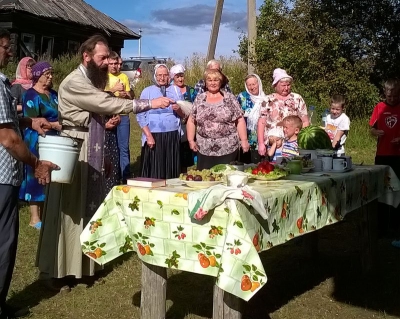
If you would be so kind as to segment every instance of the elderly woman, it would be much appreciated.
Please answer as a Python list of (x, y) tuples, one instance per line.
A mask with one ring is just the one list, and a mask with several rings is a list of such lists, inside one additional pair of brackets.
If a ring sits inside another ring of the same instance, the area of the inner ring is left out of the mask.
[(307, 108), (305, 102), (302, 97), (298, 94), (291, 92), (292, 77), (288, 75), (285, 70), (278, 68), (273, 71), (273, 81), (272, 85), (276, 92), (266, 96), (267, 103), (261, 107), (260, 118), (258, 121), (257, 131), (258, 139), (258, 151), (261, 156), (266, 155), (266, 150), (265, 141), (268, 136), (268, 132), (282, 122), (282, 119), (290, 115), (295, 115), (299, 116), (303, 123), (303, 127), (309, 126), (309, 121), (307, 113)]
[(244, 152), (249, 151), (249, 146), (246, 129), (246, 125), (241, 108), (235, 96), (231, 93), (221, 91), (224, 76), (219, 70), (209, 69), (205, 71), (204, 79), (206, 87), (206, 91), (198, 95), (194, 103), (192, 113), (189, 117), (187, 124), (187, 134), (190, 148), (197, 153), (198, 158), (197, 169), (208, 169), (217, 164), (228, 164), (236, 159), (240, 144)]
[(239, 94), (237, 98), (240, 105), (244, 113), (244, 117), (246, 121), (247, 129), (247, 133), (248, 139), (250, 146), (250, 151), (246, 154), (240, 154), (239, 159), (246, 163), (258, 163), (260, 160), (257, 150), (257, 124), (260, 114), (261, 106), (266, 104), (266, 95), (265, 95), (260, 77), (256, 74), (249, 74), (245, 79), (245, 90)]
[[(177, 104), (173, 104), (164, 109), (154, 109), (141, 113), (137, 115), (137, 120), (142, 130), (141, 172), (140, 176), (144, 177), (165, 179), (178, 177), (181, 171), (180, 158), (181, 120), (184, 116), (184, 114)], [(151, 99), (164, 96), (170, 98), (175, 101), (178, 100), (183, 100), (182, 94), (172, 86), (170, 84), (169, 70), (165, 64), (156, 64), (154, 72), (154, 85), (145, 88), (141, 94), (140, 99)]]
[[(32, 68), (33, 80), (33, 87), (27, 90), (22, 101), (22, 106), (23, 116), (32, 118), (39, 117), (43, 117), (51, 123), (54, 134), (56, 130), (62, 130), (58, 122), (58, 105), (57, 92), (51, 89), (52, 85), (52, 66), (47, 62), (37, 62)], [(37, 179), (35, 178), (33, 169), (30, 166), (24, 165), (24, 179), (21, 185), (19, 196), (20, 199), (29, 202), (30, 207), (31, 217), (29, 225), (38, 229), (41, 229), (41, 215), (45, 198), (45, 187), (39, 184)], [(25, 128), (23, 132), (24, 139), (30, 151), (38, 157), (38, 132), (29, 128)], [(46, 134), (51, 134), (51, 131)]]
[(25, 57), (21, 59), (17, 67), (16, 74), (16, 79), (12, 83), (11, 92), (12, 96), (16, 99), (17, 105), (17, 109), (18, 113), (22, 113), (22, 97), (25, 92), (32, 87), (33, 83), (32, 82), (32, 66), (36, 63), (35, 60), (30, 57)]
[[(182, 95), (184, 100), (193, 103), (196, 97), (197, 93), (194, 88), (185, 84), (185, 76), (184, 74), (185, 70), (184, 66), (180, 64), (177, 64), (170, 68), (170, 77), (172, 81), (171, 84), (175, 85), (175, 87)], [(180, 149), (181, 171), (186, 173), (187, 168), (194, 165), (194, 156), (193, 152), (190, 148), (189, 144), (187, 140), (186, 127), (187, 117), (183, 117), (181, 121), (181, 128), (183, 134), (181, 140)]]

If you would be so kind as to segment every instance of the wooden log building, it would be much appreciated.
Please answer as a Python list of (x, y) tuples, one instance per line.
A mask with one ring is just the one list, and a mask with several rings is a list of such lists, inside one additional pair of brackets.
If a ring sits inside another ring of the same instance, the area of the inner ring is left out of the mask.
[(119, 53), (124, 46), (124, 40), (132, 39), (136, 40), (140, 38), (140, 35), (134, 32), (127, 27), (94, 8), (82, 0), (0, 0), (0, 28), (4, 28), (9, 30), (11, 34), (11, 41), (13, 56), (19, 60), (23, 57), (28, 56), (35, 58), (39, 56), (48, 56), (53, 58), (66, 53), (76, 53), (81, 43), (85, 41), (89, 36), (96, 34), (101, 34), (105, 36), (109, 42), (110, 48)]

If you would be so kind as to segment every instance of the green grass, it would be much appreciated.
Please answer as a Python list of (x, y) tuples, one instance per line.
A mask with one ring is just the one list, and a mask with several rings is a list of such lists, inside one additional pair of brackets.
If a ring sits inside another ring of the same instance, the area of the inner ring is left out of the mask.
[[(357, 228), (353, 222), (345, 222), (320, 230), (320, 257), (317, 261), (310, 260), (302, 247), (292, 242), (277, 247), (261, 255), (269, 278), (267, 285), (246, 305), (244, 319), (347, 318), (361, 319), (370, 318), (396, 318), (393, 314), (400, 314), (398, 305), (400, 284), (398, 273), (400, 266), (398, 251), (392, 249), (387, 241), (379, 241), (378, 271), (367, 277), (361, 277), (357, 251)], [(104, 284), (96, 284), (90, 287), (79, 283), (70, 293), (62, 295), (51, 293), (44, 289), (37, 280), (38, 272), (34, 266), (39, 232), (28, 226), (29, 216), (27, 206), (20, 209), (21, 222), (19, 246), (15, 270), (9, 296), (11, 304), (31, 306), (33, 319), (91, 318), (136, 319), (140, 318), (141, 263), (136, 254), (128, 254), (107, 265), (102, 274)], [(167, 305), (169, 319), (205, 319), (212, 317), (212, 296), (213, 278), (174, 270), (168, 270)], [(346, 153), (352, 156), (355, 163), (373, 164), (376, 141), (369, 134), (367, 120), (352, 121), (349, 137), (346, 144)], [(138, 174), (141, 144), (141, 132), (134, 116), (131, 115), (131, 163), (133, 173)], [(241, 92), (245, 69), (242, 64), (224, 60), (224, 69), (230, 78), (235, 92)], [(189, 60), (188, 77), (191, 83), (195, 83), (201, 76), (205, 61), (200, 57)], [(141, 85), (149, 84), (148, 78)]]

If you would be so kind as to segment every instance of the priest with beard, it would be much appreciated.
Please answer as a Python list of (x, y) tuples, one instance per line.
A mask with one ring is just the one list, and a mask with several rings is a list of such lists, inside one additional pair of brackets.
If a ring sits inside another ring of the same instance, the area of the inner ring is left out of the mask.
[[(46, 287), (54, 291), (70, 291), (70, 286), (75, 284), (75, 279), (79, 279), (85, 276), (94, 276), (96, 270), (101, 268), (89, 258), (83, 254), (80, 242), (80, 234), (106, 196), (104, 184), (105, 176), (110, 172), (110, 162), (104, 158), (104, 148), (105, 130), (104, 115), (136, 113), (147, 111), (156, 108), (164, 108), (175, 102), (168, 98), (162, 97), (151, 100), (132, 100), (116, 98), (104, 92), (108, 78), (108, 62), (109, 50), (106, 38), (96, 34), (83, 43), (79, 52), (82, 60), (78, 68), (68, 75), (61, 84), (58, 91), (59, 121), (62, 126), (62, 131), (68, 135), (82, 140), (82, 145), (72, 184), (51, 183), (47, 190), (45, 205), (36, 263), (40, 271), (40, 277)], [(73, 282), (66, 280), (73, 277)]]

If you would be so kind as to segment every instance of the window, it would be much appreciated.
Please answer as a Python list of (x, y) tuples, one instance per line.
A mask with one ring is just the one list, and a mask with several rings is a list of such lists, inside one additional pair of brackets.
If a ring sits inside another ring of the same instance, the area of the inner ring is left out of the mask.
[(76, 54), (78, 52), (80, 45), (80, 43), (76, 41), (74, 41), (68, 40), (68, 50), (67, 48), (68, 53)]
[(21, 36), (21, 40), (24, 45), (29, 51), (32, 54), (36, 53), (35, 52), (35, 36), (31, 34), (22, 33)]
[(51, 57), (52, 55), (54, 39), (53, 37), (48, 37), (44, 36), (42, 37), (41, 48), (41, 54), (44, 55)]

